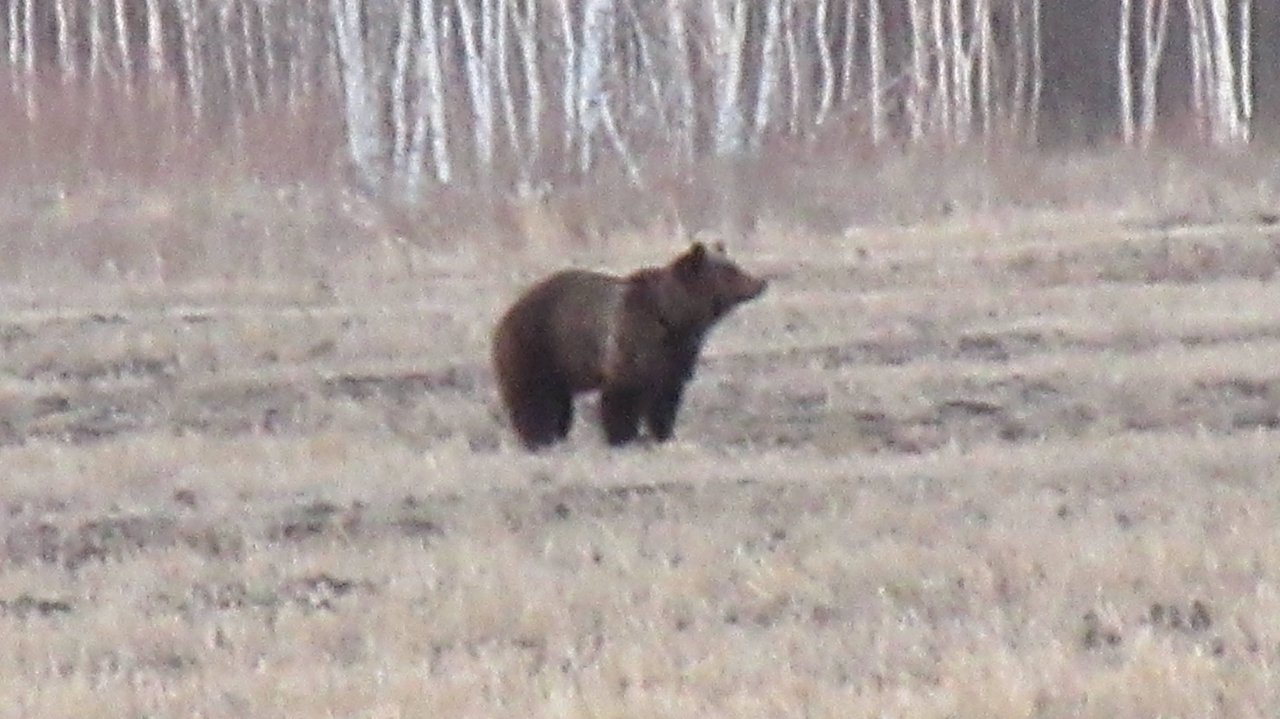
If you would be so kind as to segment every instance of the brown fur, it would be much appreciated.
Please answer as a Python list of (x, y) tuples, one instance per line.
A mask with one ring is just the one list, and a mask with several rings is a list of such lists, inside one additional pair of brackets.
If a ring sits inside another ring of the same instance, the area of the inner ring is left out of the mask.
[(532, 450), (565, 439), (572, 423), (574, 394), (600, 390), (602, 421), (608, 443), (619, 446), (637, 438), (643, 418), (654, 440), (670, 439), (684, 386), (693, 375), (699, 351), (709, 330), (734, 307), (760, 295), (767, 283), (740, 270), (717, 245), (712, 251), (697, 243), (666, 266), (645, 268), (623, 277), (582, 270), (564, 270), (533, 286), (506, 312), (495, 331), (492, 358), (502, 400), (523, 445)]

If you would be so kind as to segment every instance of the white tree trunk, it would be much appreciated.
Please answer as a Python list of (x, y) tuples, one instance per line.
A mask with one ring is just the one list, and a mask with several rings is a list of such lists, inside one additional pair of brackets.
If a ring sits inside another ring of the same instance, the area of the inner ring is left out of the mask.
[(950, 56), (948, 48), (948, 40), (945, 22), (945, 0), (933, 0), (931, 8), (931, 22), (933, 30), (936, 96), (934, 102), (936, 109), (934, 113), (939, 124), (938, 130), (944, 137), (950, 137), (952, 132), (953, 103), (951, 89)]
[(1141, 121), (1139, 126), (1140, 142), (1143, 147), (1149, 147), (1154, 136), (1158, 102), (1158, 76), (1167, 34), (1168, 0), (1145, 0), (1144, 13), (1142, 96)]
[(147, 53), (149, 81), (156, 82), (167, 79), (165, 53), (163, 38), (162, 18), (160, 11), (159, 0), (146, 0)]
[(979, 107), (981, 112), (982, 130), (985, 139), (990, 140), (995, 131), (993, 88), (993, 67), (994, 55), (993, 30), (993, 11), (990, 0), (975, 0), (975, 16), (977, 20), (978, 43), (977, 44), (979, 81)]
[(196, 125), (202, 124), (204, 117), (204, 73), (200, 42), (203, 35), (200, 20), (200, 10), (195, 0), (178, 0), (179, 14), (182, 27), (182, 36), (188, 104)]
[(102, 47), (103, 43), (101, 8), (103, 0), (89, 0), (88, 22), (89, 26), (89, 43), (88, 72), (91, 83), (95, 86), (95, 92), (99, 77), (104, 70), (103, 66), (105, 54)]
[(512, 159), (518, 169), (518, 184), (522, 187), (527, 185), (529, 168), (521, 139), (523, 126), (518, 119), (514, 94), (511, 81), (511, 69), (508, 48), (508, 23), (512, 21), (511, 0), (497, 0), (494, 50), (498, 92), (503, 112), (503, 120), (506, 126), (509, 147), (512, 154)]
[(415, 26), (416, 20), (413, 3), (403, 2), (397, 21), (396, 41), (394, 46), (390, 84), (390, 106), (392, 133), (391, 156), (397, 179), (407, 185), (410, 166), (414, 159), (410, 152), (411, 138), (409, 96), (407, 91), (411, 65), (410, 49), (414, 43), (416, 31)]
[(483, 176), (488, 177), (492, 172), (495, 153), (494, 138), (495, 119), (493, 106), (492, 73), (484, 49), (486, 32), (493, 20), (482, 17), (492, 10), (488, 0), (481, 0), (481, 26), (477, 28), (475, 16), (469, 0), (457, 0), (460, 33), (464, 53), (467, 84), (471, 101), (474, 143), (477, 161)]
[(1038, 132), (1044, 76), (1042, 45), (1042, 15), (1041, 0), (1031, 0), (1032, 6), (1032, 29), (1031, 33), (1032, 53), (1032, 75), (1031, 98), (1029, 120), (1029, 139), (1033, 142), (1038, 141)]
[(1186, 0), (1189, 31), (1189, 48), (1192, 64), (1192, 80), (1191, 97), (1196, 129), (1203, 139), (1211, 137), (1216, 105), (1213, 100), (1214, 77), (1212, 47), (1203, 0)]
[(759, 81), (756, 96), (756, 104), (752, 124), (752, 146), (759, 148), (770, 122), (770, 114), (778, 79), (778, 52), (781, 23), (782, 0), (765, 0), (767, 4), (764, 34), (760, 54), (758, 77)]
[(1216, 110), (1216, 121), (1214, 139), (1219, 145), (1231, 144), (1241, 140), (1242, 136), (1236, 80), (1235, 64), (1232, 57), (1229, 23), (1229, 9), (1226, 0), (1210, 0), (1210, 17), (1211, 21), (1214, 53), (1214, 74)]
[(1241, 122), (1241, 141), (1248, 142), (1251, 137), (1251, 124), (1254, 112), (1253, 94), (1254, 92), (1252, 66), (1252, 0), (1239, 0), (1239, 56), (1240, 60), (1239, 83)]
[(744, 43), (746, 27), (746, 9), (742, 0), (707, 0), (707, 8), (711, 15), (710, 22), (712, 36), (711, 49), (714, 60), (715, 134), (715, 151), (719, 157), (735, 156), (741, 149), (743, 138), (743, 121), (739, 98)]
[(526, 122), (525, 133), (528, 145), (528, 163), (530, 167), (537, 168), (541, 160), (542, 149), (541, 122), (543, 110), (542, 83), (539, 71), (538, 11), (539, 0), (525, 0), (525, 11), (517, 19), (517, 27), (524, 77), (524, 84), (526, 96)]
[(452, 165), (449, 153), (445, 105), (446, 101), (441, 62), (441, 44), (437, 30), (438, 0), (421, 0), (419, 7), (419, 41), (414, 64), (417, 70), (419, 103), (409, 151), (410, 157), (406, 179), (406, 192), (412, 200), (420, 193), (427, 141), (429, 136), (436, 181), (445, 186), (452, 181)]
[(1016, 0), (1012, 4), (1012, 21), (1014, 35), (1013, 82), (1012, 95), (1013, 99), (1010, 110), (1010, 125), (1016, 137), (1023, 139), (1022, 135), (1023, 121), (1027, 114), (1028, 98), (1028, 78), (1029, 74), (1028, 59), (1028, 34), (1025, 28), (1025, 18), (1023, 14), (1023, 0)]
[[(73, 51), (71, 39), (74, 20), (74, 11), (68, 8), (68, 3), (72, 0), (55, 0), (54, 10), (57, 28), (58, 60), (62, 81), (66, 83), (77, 77), (77, 64)], [(72, 8), (76, 7), (73, 3)]]
[(822, 126), (831, 112), (835, 94), (836, 74), (827, 30), (828, 20), (828, 0), (817, 0), (814, 21), (814, 34), (819, 65), (820, 87), (815, 125)]
[(872, 145), (880, 145), (886, 138), (884, 83), (885, 61), (882, 38), (883, 30), (880, 9), (880, 0), (868, 0), (868, 33), (870, 122)]
[(220, 35), (215, 41), (215, 46), (221, 49), (226, 86), (227, 110), (230, 117), (234, 138), (234, 147), (237, 151), (243, 147), (243, 110), (241, 97), (241, 89), (236, 66), (231, 20), (232, 7), (229, 2), (219, 7), (218, 24)]
[(259, 31), (259, 37), (255, 39), (250, 21), (254, 8), (262, 9), (259, 3), (253, 0), (240, 0), (238, 11), (240, 35), (242, 47), (243, 69), (242, 76), (249, 107), (254, 114), (262, 109), (262, 92), (259, 80), (258, 60), (267, 39)]
[(22, 31), (24, 48), (23, 69), (25, 76), (25, 101), (27, 117), (32, 120), (36, 118), (38, 111), (36, 94), (36, 73), (35, 69), (36, 43), (34, 28), (34, 10), (36, 0), (26, 0), (24, 7)]
[(593, 141), (603, 118), (603, 109), (607, 101), (604, 85), (604, 70), (609, 50), (607, 41), (614, 19), (615, 5), (613, 0), (587, 0), (583, 13), (582, 47), (579, 56), (579, 71), (577, 85), (577, 115), (579, 126), (579, 140), (578, 171), (585, 174), (592, 166)]
[(11, 80), (14, 84), (15, 94), (17, 91), (18, 74), (15, 70), (21, 66), (21, 35), (18, 29), (21, 5), (21, 0), (8, 0), (6, 11), (7, 53), (7, 65), (11, 72)]
[(854, 103), (854, 84), (853, 80), (856, 67), (857, 39), (859, 0), (846, 0), (843, 46), (842, 51), (842, 73), (840, 89), (840, 102), (847, 105)]
[(800, 110), (803, 85), (806, 79), (801, 76), (799, 50), (797, 39), (799, 20), (796, 0), (780, 0), (787, 4), (784, 12), (783, 35), (788, 81), (788, 102), (787, 131), (792, 134), (798, 134), (801, 126)]
[[(646, 29), (635, 0), (626, 0), (627, 17), (633, 28), (637, 46), (637, 73), (643, 76), (643, 82), (647, 86), (652, 105), (635, 108), (633, 114), (638, 115), (651, 112), (655, 114), (659, 125), (664, 133), (670, 135), (671, 125), (666, 98), (666, 94), (660, 69), (653, 53), (650, 34)], [(636, 83), (640, 84), (640, 79), (636, 78)]]
[(928, 40), (926, 27), (919, 5), (919, 0), (907, 0), (907, 6), (911, 36), (911, 86), (906, 93), (905, 104), (910, 130), (911, 142), (919, 143), (924, 134), (924, 122), (927, 105), (928, 81), (926, 75), (926, 44)]
[(1135, 136), (1134, 109), (1132, 82), (1131, 36), (1132, 16), (1132, 0), (1120, 0), (1120, 14), (1119, 39), (1117, 49), (1117, 73), (1121, 122), (1121, 133), (1124, 144), (1133, 145)]
[(578, 52), (572, 12), (569, 0), (559, 0), (558, 6), (560, 10), (561, 32), (565, 46), (564, 51), (562, 82), (562, 104), (563, 144), (562, 151), (567, 165), (572, 166), (572, 157), (578, 143), (577, 132), (579, 125), (577, 116), (578, 96), (577, 80), (578, 74)]
[(275, 14), (275, 6), (266, 5), (259, 10), (260, 29), (263, 45), (259, 52), (262, 58), (262, 74), (266, 78), (263, 88), (263, 96), (268, 104), (274, 107), (278, 106), (283, 92), (287, 92), (288, 78), (282, 73), (279, 55), (280, 46)]
[(953, 106), (952, 110), (954, 139), (962, 142), (967, 140), (969, 130), (967, 93), (968, 85), (965, 81), (965, 69), (964, 34), (961, 9), (962, 0), (950, 0), (948, 20), (949, 24), (950, 56), (949, 60), (951, 89), (950, 93)]
[(114, 7), (114, 25), (117, 48), (120, 59), (120, 65), (122, 72), (124, 89), (127, 96), (132, 96), (134, 91), (135, 77), (132, 55), (131, 40), (124, 4), (124, 0), (115, 0)]
[(359, 182), (366, 191), (376, 191), (384, 185), (383, 159), (385, 155), (380, 114), (377, 103), (372, 70), (367, 64), (363, 39), (365, 34), (359, 0), (331, 0), (339, 67), (344, 93), (344, 115), (349, 155)]
[(691, 67), (689, 58), (684, 11), (680, 0), (667, 0), (667, 21), (669, 33), (672, 40), (674, 58), (672, 65), (673, 81), (676, 85), (675, 140), (680, 157), (687, 165), (694, 161), (697, 125), (696, 118), (695, 92)]

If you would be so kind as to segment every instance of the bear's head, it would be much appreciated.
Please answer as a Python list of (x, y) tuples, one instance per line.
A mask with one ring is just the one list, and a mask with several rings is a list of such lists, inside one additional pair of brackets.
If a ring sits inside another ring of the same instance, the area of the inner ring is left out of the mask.
[(699, 332), (708, 328), (739, 305), (759, 296), (767, 288), (767, 281), (744, 271), (728, 257), (722, 244), (718, 243), (709, 248), (701, 242), (697, 242), (660, 272), (655, 289), (660, 312), (665, 323), (672, 327)]

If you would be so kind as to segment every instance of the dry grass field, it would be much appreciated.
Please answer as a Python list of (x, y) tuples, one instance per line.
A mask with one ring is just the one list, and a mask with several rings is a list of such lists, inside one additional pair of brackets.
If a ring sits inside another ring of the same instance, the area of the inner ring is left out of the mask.
[(1277, 717), (1280, 708), (1280, 229), (1264, 218), (1145, 224), (1097, 214), (958, 218), (915, 227), (852, 229), (839, 239), (770, 228), (731, 247), (745, 266), (775, 276), (768, 294), (731, 316), (713, 335), (670, 446), (607, 450), (585, 398), (569, 444), (535, 457), (520, 451), (500, 417), (485, 357), (493, 319), (526, 282), (566, 263), (622, 270), (665, 259), (682, 246), (667, 237), (570, 251), (412, 248), (367, 262), (399, 270), (310, 280), (221, 278), (164, 282), (113, 277), (70, 290), (15, 280), (0, 297), (0, 717), (976, 717)]

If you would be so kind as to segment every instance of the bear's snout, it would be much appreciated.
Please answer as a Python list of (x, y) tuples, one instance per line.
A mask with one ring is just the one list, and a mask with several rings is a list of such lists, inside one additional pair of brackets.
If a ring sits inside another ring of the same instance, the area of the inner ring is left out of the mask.
[(746, 275), (744, 279), (743, 285), (741, 289), (741, 297), (743, 301), (746, 301), (754, 299), (763, 293), (768, 288), (769, 280), (765, 277), (757, 277)]

